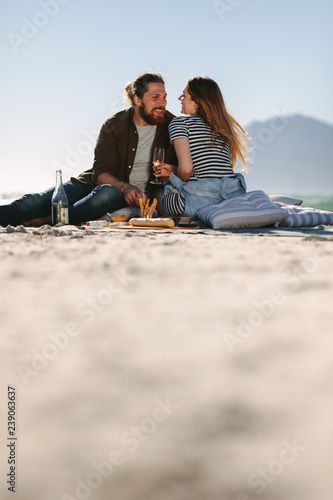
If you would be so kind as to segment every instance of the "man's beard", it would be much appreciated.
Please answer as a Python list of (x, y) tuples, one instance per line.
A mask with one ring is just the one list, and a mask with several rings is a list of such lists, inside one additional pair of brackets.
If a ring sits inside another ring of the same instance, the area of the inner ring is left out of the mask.
[[(147, 114), (145, 106), (142, 102), (142, 104), (139, 108), (139, 113), (141, 117), (147, 124), (152, 125), (158, 125), (163, 123), (165, 119), (165, 108), (153, 108), (151, 112)], [(157, 115), (157, 116), (153, 113), (155, 109), (163, 109), (163, 115)]]

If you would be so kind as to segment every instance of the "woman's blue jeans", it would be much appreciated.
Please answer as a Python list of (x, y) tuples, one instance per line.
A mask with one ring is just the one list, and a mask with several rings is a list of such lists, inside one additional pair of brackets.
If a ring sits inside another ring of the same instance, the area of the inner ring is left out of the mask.
[[(103, 216), (107, 213), (126, 207), (127, 205), (121, 192), (116, 187), (106, 184), (94, 187), (69, 181), (63, 184), (69, 203), (69, 220), (70, 224), (77, 225), (85, 221), (97, 219)], [(0, 205), (0, 226), (6, 226), (9, 224), (14, 225), (18, 225), (35, 218), (45, 217), (51, 215), (51, 199), (55, 188), (51, 188), (41, 193), (27, 194), (7, 205)]]

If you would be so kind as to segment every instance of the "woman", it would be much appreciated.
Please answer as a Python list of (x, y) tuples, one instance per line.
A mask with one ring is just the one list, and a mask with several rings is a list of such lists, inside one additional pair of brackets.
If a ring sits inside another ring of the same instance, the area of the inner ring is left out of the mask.
[(247, 189), (243, 175), (234, 172), (237, 157), (245, 170), (248, 158), (247, 134), (234, 118), (230, 116), (226, 110), (222, 94), (216, 82), (207, 77), (195, 77), (188, 80), (182, 94), (179, 98), (182, 105), (181, 112), (185, 115), (174, 118), (169, 125), (170, 139), (174, 146), (178, 161), (178, 167), (166, 163), (154, 168), (158, 176), (168, 178), (168, 183), (165, 187), (162, 204), (164, 212), (177, 214), (184, 213), (194, 216), (196, 211), (204, 206), (220, 202), (224, 199), (244, 193)]

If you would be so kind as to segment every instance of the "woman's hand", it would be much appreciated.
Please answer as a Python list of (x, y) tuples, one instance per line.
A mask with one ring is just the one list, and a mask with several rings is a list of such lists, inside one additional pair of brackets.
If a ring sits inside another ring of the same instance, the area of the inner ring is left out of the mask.
[(169, 178), (171, 174), (171, 173), (175, 173), (176, 169), (176, 167), (170, 164), (157, 162), (153, 165), (153, 169), (156, 176), (157, 177), (162, 178), (160, 177)]

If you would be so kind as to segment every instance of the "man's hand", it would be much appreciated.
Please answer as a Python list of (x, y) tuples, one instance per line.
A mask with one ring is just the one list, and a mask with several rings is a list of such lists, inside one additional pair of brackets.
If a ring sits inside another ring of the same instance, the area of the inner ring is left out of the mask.
[(127, 204), (132, 207), (139, 207), (139, 203), (138, 199), (142, 197), (146, 198), (146, 195), (137, 187), (125, 182), (120, 180), (116, 177), (106, 172), (99, 175), (97, 179), (97, 185), (105, 184), (109, 184), (115, 187), (121, 191)]
[(130, 184), (126, 184), (123, 189), (122, 192), (125, 200), (128, 205), (132, 207), (140, 207), (139, 200), (139, 198), (146, 198), (146, 194), (137, 187)]

